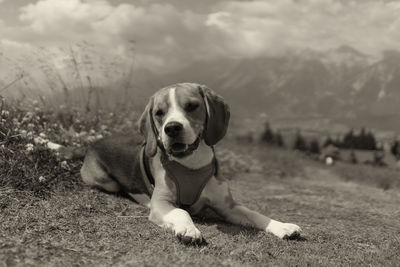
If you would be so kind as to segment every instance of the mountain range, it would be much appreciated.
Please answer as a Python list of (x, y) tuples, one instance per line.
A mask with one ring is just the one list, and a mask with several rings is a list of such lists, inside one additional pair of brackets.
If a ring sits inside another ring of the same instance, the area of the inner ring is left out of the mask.
[(177, 82), (187, 81), (205, 84), (214, 89), (224, 96), (234, 108), (235, 114), (244, 117), (253, 117), (262, 113), (275, 120), (290, 118), (291, 120), (309, 118), (329, 119), (333, 123), (341, 123), (350, 127), (368, 127), (366, 128), (400, 131), (400, 51), (384, 51), (381, 58), (375, 58), (360, 52), (349, 46), (342, 46), (338, 48), (322, 52), (309, 49), (294, 53), (273, 57), (263, 57), (248, 59), (220, 59), (213, 61), (198, 61), (181, 70), (161, 75), (150, 74), (153, 83), (157, 81), (162, 84), (171, 84)]
[[(232, 117), (247, 118), (267, 119), (275, 124), (303, 126), (308, 127), (311, 123), (313, 128), (330, 128), (341, 125), (351, 128), (365, 127), (371, 129), (396, 131), (400, 133), (400, 51), (386, 51), (378, 58), (361, 52), (350, 46), (342, 46), (335, 49), (324, 51), (318, 51), (310, 49), (274, 56), (240, 59), (236, 57), (211, 60), (196, 61), (178, 70), (172, 70), (161, 73), (139, 67), (133, 72), (129, 85), (132, 89), (131, 94), (135, 97), (136, 103), (144, 103), (149, 94), (153, 91), (164, 86), (180, 82), (195, 82), (206, 85), (215, 90), (225, 98), (231, 104)], [(109, 87), (105, 89), (118, 87), (113, 81)], [(15, 88), (10, 88), (7, 93), (18, 92)], [(2, 85), (0, 79), (0, 88), (4, 88), (5, 84)], [(59, 70), (60, 74), (67, 70)]]

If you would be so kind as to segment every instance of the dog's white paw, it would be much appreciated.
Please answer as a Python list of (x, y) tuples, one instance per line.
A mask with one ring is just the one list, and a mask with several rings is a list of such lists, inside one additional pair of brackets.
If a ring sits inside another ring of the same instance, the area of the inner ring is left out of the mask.
[(294, 238), (300, 236), (301, 231), (300, 227), (294, 224), (288, 223), (284, 223), (273, 220), (271, 220), (266, 229), (266, 231), (271, 233), (282, 239), (289, 239)]
[(201, 232), (193, 225), (181, 225), (174, 228), (175, 234), (179, 240), (185, 244), (200, 244), (203, 242), (203, 238)]

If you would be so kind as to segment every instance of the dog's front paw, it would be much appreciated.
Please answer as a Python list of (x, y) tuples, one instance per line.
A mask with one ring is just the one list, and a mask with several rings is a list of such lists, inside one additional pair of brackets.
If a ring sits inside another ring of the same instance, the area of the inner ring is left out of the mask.
[(283, 239), (290, 239), (294, 238), (299, 237), (301, 232), (301, 228), (298, 226), (294, 224), (288, 223), (284, 223), (273, 220), (271, 220), (266, 229), (266, 231), (271, 233)]
[(200, 231), (193, 225), (181, 225), (183, 226), (178, 226), (173, 230), (175, 230), (175, 234), (178, 238), (179, 240), (185, 244), (201, 244), (205, 241), (204, 240)]

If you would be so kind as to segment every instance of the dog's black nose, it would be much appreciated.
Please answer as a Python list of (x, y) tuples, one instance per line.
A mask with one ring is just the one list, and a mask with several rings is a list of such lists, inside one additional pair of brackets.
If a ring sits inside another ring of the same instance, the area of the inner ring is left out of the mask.
[(183, 128), (183, 125), (181, 123), (177, 122), (168, 122), (164, 128), (165, 133), (170, 137), (177, 137), (179, 135)]

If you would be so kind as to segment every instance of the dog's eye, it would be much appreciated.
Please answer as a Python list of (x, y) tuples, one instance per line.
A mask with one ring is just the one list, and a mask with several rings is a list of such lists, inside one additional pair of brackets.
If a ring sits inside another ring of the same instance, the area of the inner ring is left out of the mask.
[(157, 117), (161, 117), (165, 115), (165, 113), (162, 109), (158, 109), (155, 114)]
[(199, 104), (197, 103), (187, 103), (185, 106), (185, 110), (188, 112), (192, 112), (196, 110), (199, 106)]

